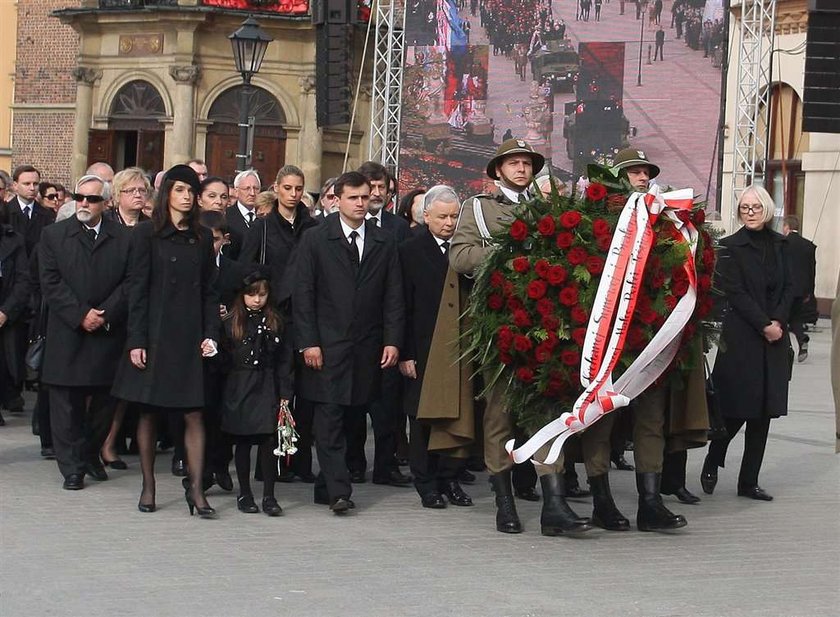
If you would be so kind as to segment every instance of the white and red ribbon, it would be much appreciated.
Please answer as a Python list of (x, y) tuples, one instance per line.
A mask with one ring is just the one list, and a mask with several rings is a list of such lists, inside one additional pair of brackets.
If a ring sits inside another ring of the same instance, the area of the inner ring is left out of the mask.
[[(508, 441), (505, 447), (515, 462), (520, 463), (533, 458), (540, 448), (551, 443), (547, 459), (535, 463), (553, 464), (559, 457), (565, 442), (569, 437), (586, 429), (607, 414), (626, 405), (649, 387), (665, 372), (679, 349), (682, 333), (694, 311), (697, 297), (697, 281), (694, 257), (699, 233), (691, 222), (683, 222), (677, 215), (678, 211), (692, 209), (693, 190), (685, 189), (662, 194), (656, 185), (647, 194), (633, 193), (628, 199), (618, 220), (590, 316), (583, 348), (580, 375), (584, 390), (569, 412), (565, 412), (539, 430), (521, 447), (514, 449), (514, 440)], [(628, 330), (641, 289), (641, 285), (648, 256), (656, 241), (652, 227), (659, 216), (665, 216), (674, 222), (690, 249), (688, 258), (683, 266), (689, 281), (689, 288), (651, 340), (619, 379), (613, 384), (612, 373), (621, 356)]]

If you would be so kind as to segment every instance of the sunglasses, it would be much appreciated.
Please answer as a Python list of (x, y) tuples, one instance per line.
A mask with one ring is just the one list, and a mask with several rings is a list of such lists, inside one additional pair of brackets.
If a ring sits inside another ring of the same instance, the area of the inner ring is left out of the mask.
[(48, 194), (44, 196), (45, 199), (50, 200), (54, 200), (58, 198), (58, 194), (56, 193), (54, 194)]
[(72, 195), (73, 199), (77, 202), (81, 202), (86, 201), (91, 204), (97, 204), (105, 201), (104, 197), (100, 195), (86, 195), (78, 193), (73, 193)]

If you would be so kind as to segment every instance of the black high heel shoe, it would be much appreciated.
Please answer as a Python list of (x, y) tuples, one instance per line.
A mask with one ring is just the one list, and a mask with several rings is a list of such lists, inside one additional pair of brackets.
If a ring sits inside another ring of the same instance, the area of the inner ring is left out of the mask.
[(217, 513), (215, 509), (208, 505), (204, 506), (197, 506), (193, 499), (188, 488), (185, 492), (185, 497), (189, 510), (190, 515), (192, 516), (195, 510), (201, 518), (212, 519), (217, 518)]
[(140, 501), (138, 503), (138, 510), (142, 513), (152, 513), (156, 511), (156, 504), (153, 502), (149, 504), (145, 504)]

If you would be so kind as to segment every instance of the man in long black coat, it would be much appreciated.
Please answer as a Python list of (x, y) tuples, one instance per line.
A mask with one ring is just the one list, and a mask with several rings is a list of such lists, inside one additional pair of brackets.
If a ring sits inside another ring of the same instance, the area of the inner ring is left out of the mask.
[(125, 345), (127, 308), (123, 285), (127, 269), (130, 232), (127, 228), (102, 216), (107, 196), (107, 185), (95, 175), (82, 176), (77, 185), (76, 215), (44, 230), (39, 250), (40, 274), (42, 292), (50, 308), (47, 325), (47, 342), (41, 378), (49, 387), (51, 421), (54, 447), (59, 468), (65, 479), (64, 488), (70, 490), (83, 489), (83, 478), (86, 473), (99, 480), (108, 479), (98, 455), (112, 421), (113, 405), (109, 393), (117, 364)]
[(415, 487), (425, 508), (442, 508), (446, 506), (444, 494), (453, 505), (469, 506), (473, 503), (458, 483), (458, 474), (464, 467), (464, 459), (458, 459), (443, 453), (428, 452), (430, 427), (417, 418), (425, 371), (438, 319), (438, 311), (449, 268), (448, 258), (449, 242), (454, 233), (461, 203), (453, 190), (445, 186), (437, 186), (429, 190), (424, 199), (424, 224), (421, 231), (399, 246), (406, 308), (406, 329), (405, 342), (399, 367), (406, 380), (403, 399), (404, 409), (409, 418), (410, 435), (409, 461)]
[[(24, 377), (23, 355), (20, 346), (20, 337), (17, 331), (21, 321), (25, 316), (31, 289), (28, 263), (23, 238), (9, 226), (3, 224), (0, 228), (0, 292), (0, 402), (7, 407), (15, 404), (20, 397), (20, 385)], [(0, 427), (6, 423), (0, 414)]]
[(802, 237), (799, 232), (800, 225), (798, 216), (790, 215), (783, 218), (783, 232), (787, 239), (787, 252), (790, 262), (790, 267), (792, 274), (793, 294), (794, 300), (791, 308), (789, 324), (790, 330), (797, 339), (798, 349), (798, 361), (802, 362), (808, 357), (808, 349), (809, 337), (804, 328), (805, 323), (815, 323), (818, 316), (814, 292), (816, 269), (816, 244)]
[(238, 259), (244, 240), (252, 226), (256, 221), (256, 198), (261, 189), (261, 183), (258, 173), (254, 170), (246, 170), (238, 174), (234, 180), (234, 186), (238, 195), (236, 203), (226, 209), (225, 214), (229, 229), (230, 237), (230, 245), (225, 252), (227, 256), (234, 260)]
[(352, 508), (350, 476), (345, 460), (347, 446), (343, 426), (344, 415), (363, 408), (378, 397), (382, 370), (397, 365), (404, 325), (404, 305), (396, 242), (377, 228), (365, 223), (370, 187), (366, 178), (355, 171), (341, 175), (334, 188), (339, 200), (339, 212), (305, 234), (298, 246), (292, 302), (295, 346), (302, 351), (304, 364), (299, 377), (297, 395), (314, 402), (314, 426), (316, 449), (322, 471), (315, 489), (316, 503), (328, 503), (337, 514)]

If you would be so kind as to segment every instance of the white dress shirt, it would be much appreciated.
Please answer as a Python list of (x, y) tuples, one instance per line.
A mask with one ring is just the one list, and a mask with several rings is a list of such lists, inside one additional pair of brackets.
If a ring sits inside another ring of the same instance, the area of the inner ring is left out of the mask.
[(339, 219), (343, 233), (347, 242), (352, 243), (350, 236), (350, 234), (354, 231), (358, 233), (358, 238), (355, 240), (358, 248), (359, 260), (361, 263), (362, 256), (364, 251), (365, 233), (365, 224), (361, 224), (358, 229), (354, 229), (349, 226), (339, 217)]
[[(237, 206), (243, 218), (248, 226), (252, 223), (251, 218), (255, 221), (256, 219), (256, 214), (255, 209), (250, 209), (243, 205), (241, 202), (237, 201)], [(253, 216), (249, 218), (249, 213), (253, 215)]]
[(382, 208), (374, 214), (368, 212), (366, 215), (366, 220), (374, 219), (375, 224), (378, 228), (382, 228)]

